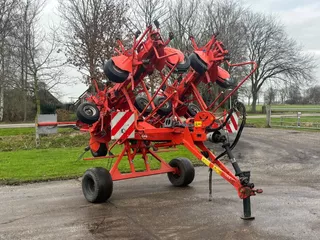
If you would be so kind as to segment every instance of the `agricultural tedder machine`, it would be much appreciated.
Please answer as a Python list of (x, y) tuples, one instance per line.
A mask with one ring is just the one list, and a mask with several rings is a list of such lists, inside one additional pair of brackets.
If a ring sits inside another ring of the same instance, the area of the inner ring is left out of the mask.
[[(190, 37), (194, 52), (188, 56), (176, 49), (167, 46), (174, 37), (171, 32), (168, 39), (164, 40), (160, 34), (159, 23), (155, 21), (155, 27), (149, 26), (143, 33), (137, 32), (134, 36), (132, 47), (128, 49), (118, 40), (119, 49), (115, 49), (117, 55), (108, 60), (103, 68), (108, 80), (103, 89), (99, 89), (97, 82), (93, 80), (96, 92), (78, 107), (77, 114), (79, 127), (90, 132), (90, 141), (87, 150), (91, 150), (93, 157), (84, 160), (92, 160), (102, 158), (109, 158), (114, 160), (113, 166), (109, 170), (101, 167), (88, 169), (83, 176), (82, 187), (85, 198), (92, 203), (104, 202), (111, 197), (114, 181), (166, 173), (170, 181), (174, 186), (181, 187), (189, 185), (193, 181), (195, 173), (191, 160), (177, 156), (168, 163), (157, 154), (161, 152), (169, 151), (177, 146), (182, 145), (209, 168), (210, 172), (209, 186), (211, 198), (211, 176), (212, 170), (234, 186), (239, 196), (243, 200), (244, 214), (243, 219), (254, 219), (251, 215), (250, 197), (263, 190), (254, 188), (254, 184), (250, 182), (250, 172), (241, 170), (232, 152), (239, 139), (245, 122), (246, 114), (244, 105), (238, 101), (222, 116), (218, 116), (217, 111), (255, 71), (258, 66), (253, 62), (248, 62), (237, 64), (230, 64), (227, 51), (221, 42), (216, 39), (217, 34), (213, 36), (204, 47), (198, 47), (194, 38)], [(207, 106), (197, 88), (201, 82), (207, 84), (215, 82), (223, 88), (232, 88), (231, 92), (221, 101), (217, 104), (221, 94)], [(231, 81), (229, 73), (221, 67), (222, 65), (235, 66), (251, 65), (251, 72), (236, 85)], [(237, 135), (233, 143), (222, 133), (226, 127), (234, 122), (236, 118), (242, 119)], [(205, 146), (206, 141), (220, 143), (224, 149), (223, 153), (217, 156)], [(159, 82), (154, 93), (150, 93), (147, 83), (154, 72), (158, 73)], [(235, 174), (230, 170), (219, 160), (223, 155), (227, 155), (234, 169)], [(130, 173), (121, 173), (119, 167), (120, 161), (128, 161), (130, 168)], [(134, 161), (144, 161), (145, 171), (136, 171)], [(157, 170), (150, 167), (150, 156), (159, 162), (160, 166)], [(113, 148), (119, 144), (122, 148), (119, 154), (113, 154)]]

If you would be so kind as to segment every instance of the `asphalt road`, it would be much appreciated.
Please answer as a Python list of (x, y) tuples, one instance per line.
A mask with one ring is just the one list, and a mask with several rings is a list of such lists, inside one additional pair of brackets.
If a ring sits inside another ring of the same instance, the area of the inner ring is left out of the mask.
[(196, 178), (188, 188), (173, 188), (165, 175), (115, 182), (113, 195), (106, 204), (88, 204), (82, 194), (79, 180), (62, 181), (15, 186), (0, 186), (0, 239), (140, 239), (234, 239), (238, 240), (265, 239), (320, 239), (320, 147), (320, 132), (303, 132), (269, 129), (246, 129), (234, 153), (243, 169), (252, 171), (252, 180), (258, 188), (263, 188), (265, 193), (252, 197), (252, 210), (255, 220), (247, 222), (240, 219), (242, 212), (242, 203), (232, 186), (214, 174), (213, 201), (208, 202), (208, 170), (202, 167), (196, 168)]

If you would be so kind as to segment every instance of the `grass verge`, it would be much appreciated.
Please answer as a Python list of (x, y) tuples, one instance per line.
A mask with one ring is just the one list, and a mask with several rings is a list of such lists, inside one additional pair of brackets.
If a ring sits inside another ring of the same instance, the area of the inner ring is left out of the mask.
[[(80, 177), (88, 168), (100, 166), (104, 167), (108, 166), (109, 159), (104, 159), (91, 161), (77, 160), (78, 156), (83, 152), (83, 148), (78, 147), (79, 148), (42, 149), (36, 149), (25, 151), (24, 150), (9, 152), (0, 152), (0, 184), (11, 184), (9, 185), (31, 182), (66, 179), (70, 179)], [(190, 152), (179, 146), (176, 151), (159, 153), (162, 158), (168, 161), (176, 157), (184, 157), (188, 158), (196, 165), (201, 165), (201, 162), (194, 157)], [(136, 170), (143, 170), (144, 166), (143, 159), (139, 156), (137, 156), (134, 161)], [(119, 167), (121, 172), (129, 172), (129, 165), (126, 161), (122, 161)], [(155, 168), (159, 167), (158, 161), (151, 156), (149, 160), (151, 168), (155, 169)], [(91, 153), (87, 152), (84, 157), (91, 157)], [(120, 151), (120, 148), (115, 148), (114, 154)]]
[[(84, 146), (88, 143), (89, 137), (90, 137), (88, 133), (82, 133), (78, 131), (71, 129), (59, 129), (59, 132), (57, 134), (43, 135), (39, 138), (41, 143), (40, 146), (41, 149), (52, 148), (71, 148)], [(27, 131), (20, 129), (23, 132), (18, 132), (18, 134), (14, 136), (15, 129), (0, 129), (0, 152), (3, 151), (10, 152), (8, 151), (31, 150), (36, 148), (35, 143), (35, 133), (28, 133)]]
[(25, 135), (29, 135), (33, 134), (34, 136), (35, 132), (35, 128), (2, 128), (4, 129), (0, 129), (0, 136), (10, 136)]
[(249, 127), (253, 127), (262, 128), (266, 127), (266, 118), (247, 118), (246, 121), (246, 126)]
[[(283, 112), (283, 108), (284, 109), (287, 111), (300, 109), (298, 110), (300, 111), (304, 111), (308, 112), (310, 111), (319, 112), (320, 108), (320, 105), (313, 105), (305, 104), (307, 105), (299, 104), (274, 104), (270, 106), (273, 110), (274, 111), (279, 111), (281, 112), (280, 108), (281, 108)], [(261, 114), (263, 105), (258, 105), (257, 104), (256, 109), (257, 114)], [(247, 112), (251, 112), (252, 108), (252, 106), (250, 105), (246, 105)], [(319, 109), (315, 111), (314, 110), (314, 109)]]
[[(281, 128), (286, 129), (290, 128), (291, 129), (309, 131), (307, 130), (314, 131), (319, 131), (320, 123), (320, 118), (319, 116), (315, 117), (309, 116), (311, 117), (306, 116), (308, 117), (301, 117), (300, 120), (300, 127), (297, 126), (297, 118), (295, 117), (282, 117), (284, 118), (277, 117), (273, 117), (271, 120), (271, 126), (274, 128)], [(266, 126), (266, 119), (265, 117), (263, 118), (247, 118), (246, 122), (246, 126), (249, 127), (265, 128)]]

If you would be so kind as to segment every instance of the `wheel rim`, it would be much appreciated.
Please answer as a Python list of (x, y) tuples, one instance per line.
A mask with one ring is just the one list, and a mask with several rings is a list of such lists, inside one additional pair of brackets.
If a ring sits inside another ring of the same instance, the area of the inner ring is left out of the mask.
[[(140, 103), (143, 107), (144, 109), (148, 104), (149, 103), (148, 100), (144, 99), (140, 99)], [(147, 111), (152, 110), (150, 108), (150, 104), (149, 107), (145, 110)]]
[(176, 171), (172, 173), (172, 177), (175, 179), (179, 179), (181, 176), (181, 172), (179, 168), (180, 167), (175, 167)]
[(195, 108), (197, 107), (191, 106), (191, 111), (194, 111), (194, 113), (198, 113), (199, 111), (199, 109)]
[(173, 178), (175, 179), (179, 179), (180, 178), (180, 174), (172, 174)]
[(95, 190), (95, 183), (93, 179), (91, 178), (87, 178), (86, 184), (85, 185), (86, 189), (89, 194), (93, 194)]
[(147, 106), (148, 102), (146, 100), (142, 99), (141, 98), (140, 103), (144, 108)]
[(92, 116), (96, 115), (97, 111), (93, 106), (87, 105), (86, 107), (85, 105), (83, 109), (84, 111), (88, 116)]

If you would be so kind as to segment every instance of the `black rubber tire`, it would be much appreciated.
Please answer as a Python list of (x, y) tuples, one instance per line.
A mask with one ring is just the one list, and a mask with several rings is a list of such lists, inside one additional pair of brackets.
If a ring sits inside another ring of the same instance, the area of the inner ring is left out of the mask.
[(180, 74), (181, 73), (187, 72), (191, 64), (190, 61), (189, 57), (186, 55), (184, 55), (184, 62), (178, 64), (176, 68), (176, 72), (177, 70)]
[(108, 152), (108, 149), (105, 143), (100, 143), (99, 149), (97, 151), (93, 151), (91, 148), (90, 150), (93, 157), (97, 157), (106, 156)]
[(230, 79), (225, 80), (224, 82), (222, 82), (218, 80), (216, 80), (217, 85), (221, 87), (221, 88), (228, 89), (228, 88), (231, 89), (235, 88), (236, 84), (235, 84), (234, 80)]
[[(174, 72), (180, 73), (184, 73), (187, 72), (190, 66), (190, 60), (188, 56), (186, 55), (184, 55), (184, 61), (177, 64), (176, 68), (175, 68)], [(171, 63), (168, 63), (169, 65), (170, 70), (171, 68), (175, 65)]]
[(111, 59), (109, 59), (106, 63), (104, 67), (104, 72), (105, 74), (111, 82), (120, 83), (124, 82), (128, 77), (129, 76), (129, 72), (122, 70), (115, 66), (115, 65)]
[(96, 168), (91, 168), (86, 171), (83, 176), (82, 181), (82, 190), (84, 195), (87, 200), (88, 201), (92, 203), (101, 203), (106, 201), (111, 197), (113, 189), (113, 183), (111, 175), (107, 169), (100, 167), (94, 167)]
[(187, 112), (191, 117), (195, 117), (196, 114), (201, 111), (200, 107), (192, 103), (191, 102), (188, 106), (188, 108)]
[(192, 53), (192, 55), (191, 53), (189, 57), (190, 61), (190, 64), (193, 69), (198, 73), (200, 74), (204, 74), (207, 70), (207, 64), (201, 59), (200, 58), (196, 53)]
[(183, 187), (188, 185), (194, 180), (195, 172), (194, 167), (190, 160), (186, 158), (180, 157), (181, 158), (176, 158), (172, 159), (169, 163), (170, 166), (179, 169), (179, 175), (169, 172), (168, 175), (169, 180), (174, 186), (179, 187)]
[(99, 120), (100, 114), (100, 112), (98, 108), (97, 108), (95, 104), (88, 102), (83, 102), (85, 103), (81, 103), (77, 109), (76, 114), (79, 120), (84, 123), (88, 124), (92, 124)]
[[(157, 112), (160, 116), (165, 116), (171, 113), (172, 111), (172, 103), (170, 100), (166, 102), (166, 104), (160, 108)], [(160, 105), (166, 98), (167, 97), (156, 97), (154, 101), (154, 103), (156, 107)]]
[(140, 65), (137, 70), (134, 76), (133, 75), (134, 81), (137, 81), (141, 76), (145, 70), (145, 68), (144, 67)]
[[(142, 96), (137, 96), (135, 100), (134, 105), (140, 113), (141, 112), (142, 112), (145, 107), (149, 102), (149, 101), (146, 97)], [(144, 114), (142, 115), (146, 116), (150, 114), (152, 110), (151, 104), (146, 110)]]

